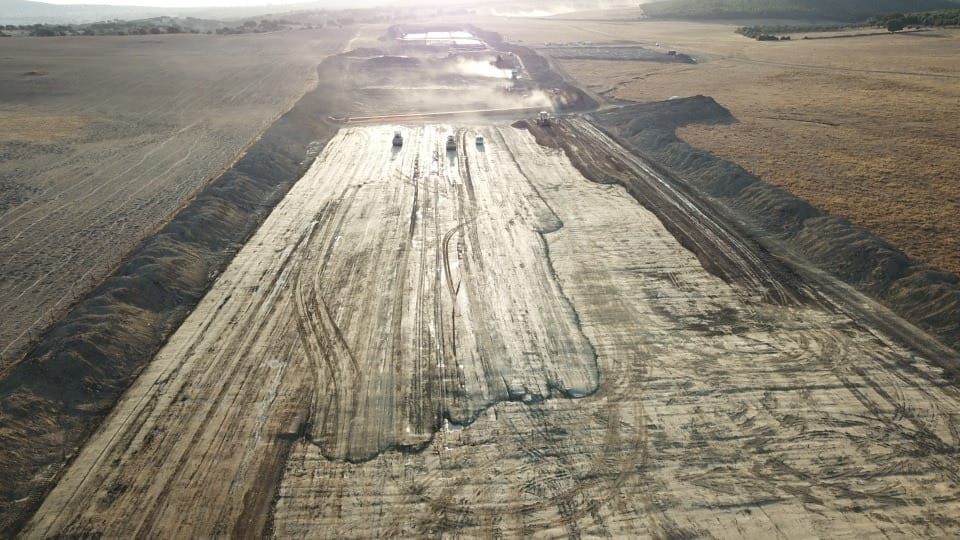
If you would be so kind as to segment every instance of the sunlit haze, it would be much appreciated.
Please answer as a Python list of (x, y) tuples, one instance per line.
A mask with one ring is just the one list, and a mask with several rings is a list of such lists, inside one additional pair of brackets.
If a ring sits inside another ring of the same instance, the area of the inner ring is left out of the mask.
[(274, 6), (280, 6), (301, 3), (294, 0), (287, 2), (268, 2), (261, 0), (203, 0), (199, 2), (192, 2), (184, 0), (59, 0), (44, 3), (62, 5), (98, 5), (121, 6), (139, 6), (185, 8), (220, 7)]

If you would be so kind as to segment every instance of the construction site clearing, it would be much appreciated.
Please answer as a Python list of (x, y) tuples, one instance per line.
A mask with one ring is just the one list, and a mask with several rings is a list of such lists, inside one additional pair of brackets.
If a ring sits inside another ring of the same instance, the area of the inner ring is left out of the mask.
[[(95, 319), (98, 332), (112, 324), (144, 329), (190, 278), (206, 284), (191, 309), (162, 316), (168, 334), (117, 332), (148, 353), (122, 381), (96, 387), (98, 372), (70, 372), (81, 380), (67, 407), (52, 397), (51, 366), (80, 358), (98, 367), (131, 348), (83, 346), (68, 340), (46, 342), (7, 374), (3, 418), (24, 431), (54, 422), (69, 428), (52, 448), (73, 448), (69, 456), (22, 450), (5, 495), (4, 520), (24, 536), (195, 537), (569, 536), (642, 537), (952, 536), (960, 532), (960, 394), (951, 368), (959, 359), (947, 327), (923, 326), (854, 287), (854, 279), (825, 271), (792, 250), (788, 235), (763, 234), (733, 204), (764, 187), (717, 164), (718, 176), (689, 179), (674, 172), (697, 155), (671, 139), (677, 124), (723, 118), (723, 107), (703, 95), (641, 106), (599, 102), (564, 79), (537, 54), (474, 29), (394, 30), (395, 50), (357, 49), (329, 57), (319, 68), (324, 86), (306, 95), (252, 147), (235, 190), (250, 189), (279, 169), (292, 178), (244, 241), (219, 249), (182, 231), (256, 206), (202, 197), (168, 226), (181, 231), (163, 253), (230, 252), (214, 272), (157, 272), (158, 298), (117, 319)], [(109, 281), (87, 299), (100, 315), (129, 306)], [(441, 39), (481, 39), (485, 51), (462, 56)], [(94, 318), (92, 309), (68, 321), (73, 336)], [(646, 152), (679, 161), (672, 169), (645, 156)], [(784, 216), (804, 206), (783, 203)], [(151, 259), (144, 273), (167, 263)]]

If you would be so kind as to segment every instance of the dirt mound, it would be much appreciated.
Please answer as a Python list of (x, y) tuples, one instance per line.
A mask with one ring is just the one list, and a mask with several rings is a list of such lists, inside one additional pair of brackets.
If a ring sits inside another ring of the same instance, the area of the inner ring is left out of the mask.
[(735, 214), (754, 236), (771, 240), (875, 298), (909, 321), (923, 328), (953, 349), (960, 350), (960, 277), (911, 261), (903, 252), (866, 229), (855, 225), (840, 217), (829, 215), (780, 188), (766, 183), (737, 165), (690, 146), (676, 137), (675, 128), (692, 123), (727, 123), (737, 121), (728, 111), (709, 97), (697, 96), (689, 98), (633, 105), (593, 114), (594, 120), (635, 150), (675, 173), (681, 180)]
[[(36, 347), (19, 363), (6, 372), (0, 384), (0, 437), (4, 442), (0, 457), (0, 473), (5, 479), (0, 488), (0, 530), (16, 531), (37, 507), (62, 470), (169, 335), (181, 323), (242, 245), (308, 166), (311, 160), (335, 133), (337, 129), (317, 120), (329, 115), (331, 98), (321, 88), (302, 97), (292, 109), (275, 122), (246, 154), (155, 235), (145, 240), (129, 259), (45, 335)], [(331, 77), (333, 61), (320, 65), (320, 81)]]

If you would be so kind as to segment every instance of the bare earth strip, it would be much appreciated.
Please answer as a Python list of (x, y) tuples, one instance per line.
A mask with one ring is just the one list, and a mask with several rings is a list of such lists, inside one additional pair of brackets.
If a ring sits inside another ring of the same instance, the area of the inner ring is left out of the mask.
[(331, 30), (227, 37), (181, 35), (147, 39), (132, 37), (92, 37), (4, 40), (0, 45), (0, 175), (0, 314), (0, 373), (17, 360), (40, 332), (106, 276), (143, 239), (155, 231), (240, 155), (251, 142), (316, 82), (316, 64), (339, 47), (346, 31)]
[[(879, 332), (820, 305), (773, 305), (762, 300), (764, 292), (730, 285), (706, 272), (654, 217), (620, 188), (589, 183), (560, 152), (539, 147), (526, 132), (485, 125), (486, 149), (469, 144), (475, 130), (457, 132), (461, 148), (456, 157), (442, 147), (447, 126), (408, 128), (406, 146), (391, 152), (389, 126), (344, 129), (273, 213), (85, 447), (24, 532), (27, 537), (99, 531), (110, 537), (251, 535), (357, 537), (451, 533), (475, 536), (566, 535), (603, 536), (951, 536), (959, 533), (956, 411), (960, 397), (923, 358), (890, 342)], [(584, 131), (584, 144), (609, 145), (598, 133)]]

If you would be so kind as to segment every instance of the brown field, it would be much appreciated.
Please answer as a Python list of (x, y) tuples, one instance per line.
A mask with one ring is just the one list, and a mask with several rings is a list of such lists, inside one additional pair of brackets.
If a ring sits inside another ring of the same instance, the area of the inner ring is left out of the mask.
[(158, 36), (51, 38), (10, 38), (0, 42), (0, 207), (0, 371), (12, 365), (46, 327), (116, 267), (130, 250), (165, 222), (213, 178), (232, 163), (257, 136), (316, 82), (316, 65), (330, 52), (336, 52), (351, 35), (346, 29), (235, 36)]
[(645, 101), (700, 94), (712, 96), (731, 111), (740, 122), (724, 126), (690, 126), (679, 130), (682, 139), (735, 162), (767, 181), (781, 186), (823, 209), (867, 227), (903, 249), (911, 257), (958, 274), (960, 268), (960, 196), (957, 189), (960, 178), (960, 135), (956, 120), (960, 114), (960, 30), (945, 29), (919, 33), (819, 40), (794, 39), (789, 42), (756, 42), (733, 33), (736, 25), (572, 19), (494, 19), (480, 23), (535, 48), (544, 42), (589, 41), (594, 45), (624, 43), (675, 50), (695, 57), (697, 65), (629, 61), (573, 60), (558, 61), (565, 72), (589, 89), (606, 97)]

